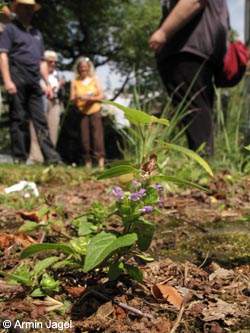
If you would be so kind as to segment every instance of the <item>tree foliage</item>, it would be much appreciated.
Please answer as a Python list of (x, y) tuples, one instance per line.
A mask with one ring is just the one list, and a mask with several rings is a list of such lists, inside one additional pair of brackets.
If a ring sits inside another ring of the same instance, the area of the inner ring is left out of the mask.
[(155, 63), (153, 54), (148, 51), (147, 44), (150, 35), (154, 31), (158, 24), (160, 16), (160, 5), (158, 0), (80, 0), (76, 1), (68, 0), (41, 0), (42, 7), (35, 18), (35, 22), (38, 27), (43, 33), (46, 47), (56, 50), (64, 61), (64, 68), (70, 68), (77, 57), (84, 54), (92, 59), (96, 66), (102, 65), (108, 63), (112, 68), (126, 77), (132, 72), (144, 76), (146, 76), (155, 71)]

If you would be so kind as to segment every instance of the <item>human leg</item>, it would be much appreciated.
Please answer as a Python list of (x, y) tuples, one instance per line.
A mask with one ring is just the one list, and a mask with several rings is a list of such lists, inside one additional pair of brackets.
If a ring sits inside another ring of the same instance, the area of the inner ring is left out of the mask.
[(99, 167), (102, 169), (104, 168), (104, 158), (105, 154), (104, 139), (104, 135), (102, 117), (101, 112), (98, 112), (91, 115), (90, 116), (91, 127), (91, 131), (93, 139), (93, 153), (94, 155), (97, 159)]
[(170, 95), (172, 95), (174, 105), (176, 106), (185, 100), (183, 107), (191, 111), (183, 120), (183, 124), (188, 126), (186, 131), (189, 147), (189, 148), (196, 151), (204, 142), (206, 145), (206, 155), (211, 157), (214, 153), (213, 130), (212, 110), (214, 95), (213, 81), (212, 80), (214, 70), (212, 65), (208, 62), (204, 62), (204, 59), (190, 54), (183, 54), (177, 55), (167, 60), (166, 63), (158, 66), (161, 77), (166, 88)]
[(25, 87), (20, 85), (19, 84), (16, 94), (9, 95), (9, 111), (10, 125), (11, 147), (12, 155), (14, 160), (21, 161), (26, 161), (27, 157), (27, 153), (25, 143), (24, 129), (25, 113), (25, 108), (26, 104), (25, 97)]
[(39, 86), (30, 87), (29, 94), (29, 109), (31, 118), (33, 122), (39, 144), (45, 160), (48, 163), (58, 163), (61, 159), (59, 154), (55, 150), (49, 135), (49, 133), (46, 116), (43, 110), (42, 95), (41, 90)]
[(43, 163), (44, 161), (44, 160), (40, 147), (35, 130), (34, 126), (32, 121), (30, 120), (29, 124), (30, 136), (30, 147), (29, 158), (27, 162), (28, 163), (34, 161), (33, 164), (34, 162)]
[(50, 100), (47, 99), (47, 118), (49, 131), (51, 140), (54, 146), (55, 147), (57, 143), (59, 127), (60, 117), (60, 105), (58, 99)]
[(90, 168), (92, 164), (91, 161), (91, 151), (90, 132), (90, 116), (84, 115), (83, 115), (80, 123), (81, 141), (82, 145), (83, 155), (85, 163), (86, 166)]

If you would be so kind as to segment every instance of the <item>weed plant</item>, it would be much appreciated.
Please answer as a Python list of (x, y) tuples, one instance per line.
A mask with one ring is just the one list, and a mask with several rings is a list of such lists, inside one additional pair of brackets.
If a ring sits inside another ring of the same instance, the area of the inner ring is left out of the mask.
[[(149, 249), (155, 230), (155, 226), (150, 219), (150, 214), (156, 213), (161, 214), (160, 207), (164, 182), (170, 182), (202, 188), (198, 185), (192, 183), (187, 180), (163, 174), (157, 170), (157, 156), (147, 149), (145, 142), (146, 138), (141, 131), (141, 126), (151, 127), (153, 123), (167, 126), (169, 121), (151, 116), (141, 111), (124, 107), (113, 102), (107, 102), (123, 110), (128, 120), (138, 129), (138, 133), (142, 134), (141, 142), (143, 151), (141, 156), (143, 160), (139, 167), (130, 163), (124, 163), (113, 167), (105, 171), (99, 176), (99, 180), (111, 178), (125, 177), (124, 187), (117, 186), (113, 187), (114, 201), (108, 208), (97, 202), (93, 202), (91, 209), (72, 221), (73, 232), (71, 240), (68, 234), (61, 235), (66, 237), (65, 242), (36, 244), (28, 247), (22, 252), (21, 258), (25, 260), (29, 257), (44, 251), (53, 251), (58, 253), (51, 262), (46, 262), (46, 269), (51, 265), (50, 269), (75, 269), (87, 273), (96, 269), (106, 271), (110, 280), (116, 280), (124, 273), (141, 282), (143, 281), (143, 274), (137, 266), (131, 263), (131, 258), (138, 257), (146, 261), (150, 259), (143, 253)], [(212, 171), (206, 162), (194, 152), (180, 146), (158, 141), (157, 152), (173, 150), (189, 157), (198, 163), (212, 176)], [(38, 295), (42, 292), (46, 292), (46, 288), (42, 285), (37, 285), (37, 278), (31, 287), (32, 295)], [(111, 228), (112, 222), (118, 224), (118, 228)], [(16, 275), (4, 275), (15, 280)], [(52, 287), (58, 288), (57, 284), (52, 280)], [(46, 280), (50, 281), (50, 275)], [(22, 283), (21, 279), (17, 280)]]
[[(162, 107), (156, 97), (158, 96), (146, 94), (141, 97), (135, 87), (131, 107), (138, 110), (142, 110), (147, 114), (152, 115), (161, 113), (160, 119), (164, 120), (169, 119), (168, 127), (166, 124), (159, 122), (152, 122), (148, 127), (148, 124), (141, 124), (139, 127), (131, 123), (129, 127), (125, 127), (118, 130), (123, 139), (123, 147), (120, 148), (125, 161), (133, 161), (134, 164), (138, 166), (144, 161), (145, 156), (149, 156), (151, 151), (152, 154), (155, 148), (159, 146), (158, 140), (165, 142), (169, 142), (180, 145), (185, 141), (184, 136), (185, 128), (180, 126), (182, 119), (189, 113), (188, 108), (188, 103), (185, 104), (185, 97), (181, 104), (177, 107), (173, 107), (171, 98), (168, 98), (167, 102), (162, 112), (159, 111)], [(162, 170), (168, 165), (169, 157), (163, 149), (162, 151), (157, 152), (158, 158), (158, 165)]]

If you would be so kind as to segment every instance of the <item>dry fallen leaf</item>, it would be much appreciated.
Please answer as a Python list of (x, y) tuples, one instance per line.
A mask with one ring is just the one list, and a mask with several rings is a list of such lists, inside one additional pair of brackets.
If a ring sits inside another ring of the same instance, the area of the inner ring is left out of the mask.
[(27, 247), (30, 245), (37, 243), (33, 238), (26, 234), (22, 232), (17, 232), (19, 233), (11, 234), (0, 234), (0, 250), (4, 250), (16, 243), (22, 245), (23, 247)]
[(22, 232), (17, 232), (19, 233), (15, 233), (14, 235), (16, 242), (20, 244), (25, 248), (33, 244), (35, 244), (38, 242), (35, 240), (30, 236)]
[(103, 319), (109, 317), (114, 311), (114, 307), (111, 301), (109, 302), (107, 302), (102, 305), (98, 308), (97, 313), (96, 315), (101, 319)]
[(30, 211), (32, 212), (25, 211), (21, 211), (20, 214), (23, 219), (26, 220), (38, 222), (42, 219), (39, 216), (39, 211)]
[(159, 302), (167, 302), (176, 307), (176, 308), (180, 308), (182, 304), (183, 300), (183, 298), (179, 292), (173, 287), (168, 285), (155, 284), (152, 288), (152, 293), (155, 299)]
[(203, 317), (203, 321), (208, 322), (219, 320), (221, 320), (225, 321), (227, 316), (233, 316), (235, 317), (239, 315), (237, 304), (231, 304), (217, 298), (216, 302), (210, 302), (207, 307), (203, 309), (202, 313)]
[(9, 247), (14, 243), (14, 239), (13, 235), (5, 234), (0, 234), (0, 250), (4, 250)]
[(82, 294), (86, 289), (86, 287), (82, 286), (78, 286), (74, 287), (70, 286), (64, 286), (65, 291), (70, 295), (74, 297), (80, 297)]

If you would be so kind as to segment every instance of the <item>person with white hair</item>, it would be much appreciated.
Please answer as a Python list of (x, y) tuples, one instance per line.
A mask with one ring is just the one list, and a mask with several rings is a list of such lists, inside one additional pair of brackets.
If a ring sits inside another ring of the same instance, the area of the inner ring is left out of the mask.
[[(55, 148), (57, 143), (58, 138), (60, 119), (60, 115), (63, 107), (62, 98), (64, 87), (65, 82), (63, 78), (59, 78), (59, 73), (56, 66), (58, 59), (57, 53), (52, 50), (46, 50), (44, 53), (44, 58), (47, 62), (49, 74), (48, 81), (53, 91), (53, 95), (49, 97), (44, 96), (44, 101), (45, 111), (47, 119), (50, 137)], [(31, 165), (35, 163), (43, 163), (44, 159), (40, 149), (35, 131), (32, 121), (30, 121), (30, 151), (29, 158), (25, 164)], [(42, 88), (45, 82), (41, 81)]]
[(104, 169), (104, 157), (105, 153), (104, 140), (104, 133), (102, 121), (101, 106), (100, 99), (105, 98), (99, 81), (94, 72), (94, 66), (91, 60), (87, 57), (80, 57), (76, 62), (75, 66), (76, 78), (71, 81), (70, 94), (70, 102), (74, 105), (81, 116), (80, 123), (82, 153), (86, 167), (91, 169), (92, 163), (92, 157), (96, 157), (100, 170)]
[(10, 5), (10, 10), (16, 14), (16, 19), (6, 25), (0, 39), (0, 65), (5, 89), (8, 93), (9, 97), (9, 104), (10, 126), (12, 157), (15, 163), (25, 163), (28, 156), (26, 147), (24, 126), (25, 120), (25, 113), (28, 112), (30, 118), (32, 119), (42, 153), (47, 164), (62, 164), (60, 155), (56, 151), (50, 138), (46, 117), (43, 108), (42, 96), (43, 92), (40, 85), (41, 75), (46, 83), (45, 92), (48, 97), (52, 95), (52, 89), (48, 81), (48, 74), (47, 65), (43, 58), (44, 48), (42, 34), (30, 24), (34, 13), (41, 7), (35, 0), (16, 0)]

